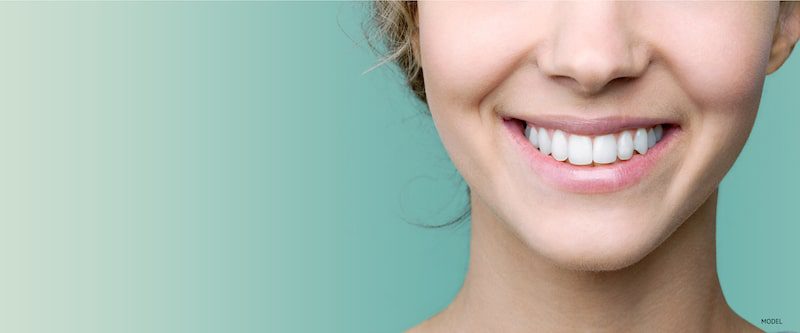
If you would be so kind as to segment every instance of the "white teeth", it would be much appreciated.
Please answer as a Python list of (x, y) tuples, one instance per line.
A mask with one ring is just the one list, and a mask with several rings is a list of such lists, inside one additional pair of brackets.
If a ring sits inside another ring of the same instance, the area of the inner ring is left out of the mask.
[[(604, 164), (613, 163), (617, 158), (617, 147), (616, 140), (613, 134), (608, 134), (606, 135), (598, 136), (594, 138), (592, 145), (593, 151), (592, 155), (594, 163)], [(569, 154), (572, 154), (571, 150)]]
[(662, 125), (658, 124), (654, 129), (654, 132), (656, 141), (660, 141), (663, 135), (663, 129)]
[(535, 127), (527, 125), (525, 129), (525, 135), (529, 140), (533, 146), (538, 148), (538, 135), (536, 130)]
[(540, 128), (538, 132), (538, 140), (540, 152), (548, 156), (551, 152), (551, 141), (546, 129), (542, 128)]
[(569, 163), (576, 165), (588, 165), (592, 163), (592, 140), (589, 136), (575, 135), (570, 135), (568, 143)]
[(566, 136), (564, 132), (558, 129), (553, 132), (552, 144), (551, 148), (552, 150), (551, 155), (552, 153), (553, 158), (559, 161), (565, 161), (569, 157), (568, 146)]
[(634, 150), (633, 145), (633, 139), (630, 131), (624, 131), (620, 134), (617, 145), (618, 149), (618, 156), (620, 160), (627, 160), (631, 158)]
[(530, 143), (545, 155), (551, 155), (556, 161), (567, 161), (571, 164), (576, 165), (608, 164), (613, 163), (618, 159), (623, 161), (631, 159), (635, 152), (643, 155), (663, 138), (664, 131), (662, 124), (649, 128), (638, 128), (634, 130), (625, 130), (615, 134), (606, 134), (593, 137), (584, 135), (570, 134), (558, 129), (548, 132), (547, 128), (537, 128), (527, 123), (524, 132)]
[(648, 151), (647, 138), (647, 134), (646, 130), (642, 128), (638, 128), (634, 134), (633, 143), (634, 149), (640, 154), (644, 154)]

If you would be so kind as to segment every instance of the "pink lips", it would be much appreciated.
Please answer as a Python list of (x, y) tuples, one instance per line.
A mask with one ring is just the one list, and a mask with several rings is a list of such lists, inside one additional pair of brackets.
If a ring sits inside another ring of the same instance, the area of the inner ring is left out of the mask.
[[(508, 134), (530, 166), (533, 172), (541, 177), (544, 182), (563, 191), (588, 194), (595, 193), (604, 193), (618, 191), (638, 183), (654, 169), (658, 162), (670, 148), (681, 130), (679, 126), (669, 126), (664, 132), (662, 139), (654, 146), (649, 149), (645, 155), (634, 154), (632, 158), (626, 161), (617, 161), (611, 164), (595, 166), (579, 166), (557, 161), (550, 156), (542, 154), (528, 140), (524, 135), (524, 122), (514, 119), (502, 119)], [(601, 121), (578, 121), (567, 119), (537, 119), (536, 124), (544, 127), (562, 129), (571, 133), (587, 135), (609, 133), (628, 128), (642, 127), (659, 124), (659, 120), (645, 119), (620, 119), (614, 118)]]

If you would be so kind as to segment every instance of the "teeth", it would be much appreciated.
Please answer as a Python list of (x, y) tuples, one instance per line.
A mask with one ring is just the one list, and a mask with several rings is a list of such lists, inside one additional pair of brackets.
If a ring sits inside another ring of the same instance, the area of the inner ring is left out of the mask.
[(526, 126), (525, 131), (525, 135), (529, 140), (533, 146), (538, 148), (538, 135), (536, 130), (535, 127), (531, 126)]
[(635, 152), (642, 155), (646, 154), (649, 149), (662, 139), (664, 130), (661, 124), (650, 128), (638, 128), (634, 130), (627, 130), (612, 134), (599, 135), (594, 137), (567, 133), (559, 129), (549, 131), (544, 128), (537, 128), (527, 124), (524, 133), (532, 145), (545, 155), (551, 155), (556, 161), (565, 161), (574, 165), (610, 164), (620, 160), (624, 161), (632, 158)]
[(569, 152), (569, 163), (576, 165), (588, 165), (592, 163), (593, 146), (591, 137), (579, 135), (570, 135), (568, 148)]
[(633, 138), (630, 131), (623, 131), (620, 135), (618, 141), (618, 158), (621, 160), (627, 160), (631, 158), (633, 154), (634, 149), (633, 144)]
[(647, 138), (647, 134), (646, 130), (642, 128), (638, 128), (635, 133), (633, 141), (634, 145), (634, 149), (640, 154), (644, 154), (648, 151)]
[(559, 161), (565, 161), (569, 157), (568, 146), (566, 136), (564, 132), (560, 130), (555, 130), (553, 134), (552, 143), (551, 149), (553, 158)]
[(548, 156), (551, 152), (551, 145), (550, 138), (548, 134), (546, 129), (542, 128), (538, 131), (538, 140), (540, 152)]
[(613, 134), (609, 134), (605, 135), (594, 137), (593, 146), (593, 160), (595, 163), (604, 164), (613, 163), (617, 158), (617, 147), (616, 140)]

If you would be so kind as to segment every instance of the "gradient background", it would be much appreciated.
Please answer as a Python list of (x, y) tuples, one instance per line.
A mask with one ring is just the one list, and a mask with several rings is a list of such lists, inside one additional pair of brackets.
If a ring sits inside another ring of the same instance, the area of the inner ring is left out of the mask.
[[(469, 225), (430, 230), (412, 223), (442, 224), (459, 212), (465, 202), (464, 186), (440, 144), (433, 126), (390, 66), (362, 75), (377, 59), (365, 45), (361, 30), (365, 3), (4, 3), (0, 4), (0, 224), (0, 332), (397, 332), (423, 320), (447, 305), (458, 289), (466, 269)], [(757, 124), (739, 160), (721, 186), (719, 214), (719, 272), (726, 297), (737, 312), (766, 330), (800, 330), (800, 285), (798, 200), (800, 152), (798, 145), (800, 62), (796, 53), (778, 73), (768, 77)], [(761, 318), (782, 318), (783, 325), (760, 324)]]

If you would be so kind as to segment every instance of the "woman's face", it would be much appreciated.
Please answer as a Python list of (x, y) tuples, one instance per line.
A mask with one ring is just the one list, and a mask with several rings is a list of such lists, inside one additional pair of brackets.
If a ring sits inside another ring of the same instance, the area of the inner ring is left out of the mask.
[(685, 221), (714, 191), (746, 142), (757, 112), (778, 14), (778, 3), (768, 2), (705, 3), (651, 2), (578, 3), (562, 2), (419, 2), (419, 45), (428, 103), (438, 132), (453, 162), (471, 187), (474, 203), (485, 207), (532, 249), (563, 267), (586, 270), (605, 270), (625, 267), (643, 258)]

